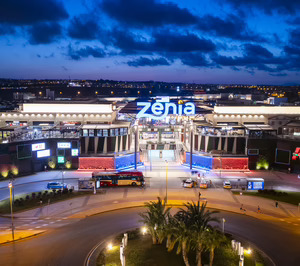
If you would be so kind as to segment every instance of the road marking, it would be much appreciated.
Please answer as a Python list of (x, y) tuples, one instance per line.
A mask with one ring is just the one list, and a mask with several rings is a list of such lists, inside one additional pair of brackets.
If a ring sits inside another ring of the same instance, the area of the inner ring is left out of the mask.
[(119, 201), (113, 201), (114, 204), (119, 203)]
[(34, 230), (31, 228), (29, 229), (27, 230)]
[(49, 223), (52, 224), (56, 222), (52, 221)]
[(36, 226), (38, 227), (34, 227), (36, 228), (40, 228), (42, 226)]
[(28, 226), (30, 224), (24, 224), (21, 226)]
[(293, 224), (296, 226), (298, 226), (298, 224)]
[(44, 224), (41, 226), (47, 226), (49, 224)]
[(286, 221), (284, 219), (280, 219), (280, 221)]
[(60, 218), (59, 220), (55, 220), (58, 222), (62, 221), (61, 220)]
[(38, 222), (35, 221), (33, 222), (32, 222), (29, 224), (34, 224)]
[(61, 219), (66, 220), (69, 218), (66, 217)]
[(49, 217), (45, 218), (45, 219), (49, 220), (51, 218)]

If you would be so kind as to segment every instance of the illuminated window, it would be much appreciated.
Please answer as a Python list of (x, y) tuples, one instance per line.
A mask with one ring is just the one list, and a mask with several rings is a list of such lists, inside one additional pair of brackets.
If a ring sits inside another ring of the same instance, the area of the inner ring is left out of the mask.
[(108, 136), (108, 130), (107, 129), (103, 129), (103, 136), (106, 137)]
[(98, 130), (97, 131), (97, 136), (102, 136), (102, 129)]
[(88, 131), (89, 130), (85, 129), (83, 131), (83, 136), (86, 137), (88, 136)]
[(89, 132), (89, 136), (94, 137), (94, 129), (90, 129)]

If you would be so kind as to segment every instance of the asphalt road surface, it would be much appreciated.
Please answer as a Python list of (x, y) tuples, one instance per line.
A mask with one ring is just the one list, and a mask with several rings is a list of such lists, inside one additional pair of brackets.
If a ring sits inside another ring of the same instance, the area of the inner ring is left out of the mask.
[[(90, 217), (47, 232), (40, 236), (28, 240), (24, 240), (13, 244), (4, 245), (0, 247), (0, 264), (10, 266), (28, 265), (35, 266), (64, 266), (68, 265), (77, 266), (82, 266), (86, 256), (91, 249), (99, 242), (116, 233), (129, 229), (140, 226), (138, 213), (144, 210), (142, 208), (129, 209), (109, 212)], [(269, 223), (243, 215), (236, 214), (225, 212), (218, 214), (226, 219), (225, 231), (241, 236), (253, 243), (258, 247), (266, 252), (278, 266), (290, 266), (299, 265), (300, 258), (299, 249), (300, 249), (299, 236), (283, 229), (277, 225)]]

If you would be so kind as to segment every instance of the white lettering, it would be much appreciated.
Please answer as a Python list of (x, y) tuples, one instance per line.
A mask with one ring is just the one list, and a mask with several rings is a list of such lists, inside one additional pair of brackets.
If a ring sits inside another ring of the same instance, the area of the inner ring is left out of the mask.
[[(147, 102), (137, 102), (137, 106), (143, 106), (142, 110), (140, 110), (136, 117), (139, 118), (145, 117), (157, 120), (161, 120), (168, 116), (169, 114), (170, 113), (174, 115), (195, 115), (195, 107), (194, 103), (189, 102), (185, 104), (181, 104), (177, 105), (174, 103), (167, 103), (155, 102), (151, 107), (151, 103)], [(151, 113), (145, 113), (151, 108)], [(172, 112), (171, 113), (170, 108), (172, 108)]]

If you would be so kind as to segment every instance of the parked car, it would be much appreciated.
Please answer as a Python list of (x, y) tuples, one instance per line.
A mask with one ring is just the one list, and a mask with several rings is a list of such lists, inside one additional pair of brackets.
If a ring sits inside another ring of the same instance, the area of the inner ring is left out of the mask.
[(189, 178), (190, 179), (185, 179), (187, 180), (183, 181), (183, 187), (186, 188), (192, 188), (197, 186), (197, 182)]
[(231, 189), (232, 188), (231, 183), (230, 181), (224, 181), (223, 184), (223, 188), (227, 189)]
[(208, 189), (208, 181), (204, 179), (201, 179), (200, 184), (200, 188), (206, 189), (207, 187)]
[(47, 185), (47, 189), (63, 189), (68, 188), (67, 184), (59, 182), (49, 182)]

